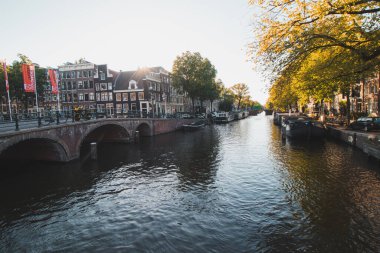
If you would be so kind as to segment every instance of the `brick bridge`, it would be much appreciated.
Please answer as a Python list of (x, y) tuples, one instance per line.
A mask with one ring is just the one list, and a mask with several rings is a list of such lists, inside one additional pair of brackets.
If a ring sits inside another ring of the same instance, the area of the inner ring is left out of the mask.
[(139, 119), (112, 118), (108, 119), (100, 119), (81, 122), (75, 122), (68, 124), (64, 124), (38, 128), (29, 129), (4, 133), (0, 134), (0, 160), (24, 159), (52, 161), (58, 161), (65, 162), (80, 158), (82, 150), (91, 142), (130, 142), (137, 138), (136, 131), (139, 131), (139, 136), (151, 136), (171, 132), (181, 128), (183, 124), (189, 123), (189, 120), (179, 119)]

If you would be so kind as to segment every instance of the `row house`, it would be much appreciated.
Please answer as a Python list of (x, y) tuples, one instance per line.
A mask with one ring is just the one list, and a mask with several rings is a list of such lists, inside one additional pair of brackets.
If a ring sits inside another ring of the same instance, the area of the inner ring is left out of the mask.
[[(104, 113), (109, 115), (120, 114), (132, 114), (135, 116), (143, 116), (154, 113), (156, 115), (172, 114), (185, 111), (184, 104), (186, 100), (183, 94), (174, 88), (171, 84), (170, 73), (162, 67), (143, 68), (133, 71), (122, 71), (118, 72), (108, 69), (107, 64), (97, 65), (86, 61), (82, 61), (76, 64), (68, 63), (58, 68), (59, 72), (60, 110), (68, 111), (78, 107), (84, 109), (93, 109), (100, 113)], [(53, 110), (58, 109), (58, 101), (56, 95), (51, 94), (48, 86), (45, 91), (45, 108)]]
[(367, 113), (370, 114), (375, 113), (379, 115), (380, 104), (379, 97), (380, 74), (379, 72), (367, 78), (362, 82), (361, 81), (362, 88), (362, 92), (361, 94), (363, 102), (362, 107), (362, 111)]
[(118, 72), (108, 69), (107, 64), (104, 64), (95, 66), (95, 70), (94, 77), (96, 106), (97, 112), (106, 113), (110, 115), (114, 114), (114, 109), (115, 107), (114, 102), (115, 98), (113, 93), (114, 89), (113, 87), (115, 79), (118, 75)]
[(140, 68), (135, 71), (128, 71), (120, 72), (116, 78), (114, 87), (115, 99), (115, 107), (117, 113), (134, 114), (140, 114), (145, 115), (150, 114), (161, 115), (183, 111), (183, 96), (171, 86), (170, 76), (168, 71), (161, 67), (154, 67), (152, 68)]
[(94, 76), (96, 65), (92, 63), (86, 61), (82, 61), (77, 64), (68, 63), (58, 68), (60, 76), (60, 84), (61, 100), (62, 108), (64, 111), (73, 109), (79, 107), (85, 109), (95, 109), (96, 105), (94, 85)]

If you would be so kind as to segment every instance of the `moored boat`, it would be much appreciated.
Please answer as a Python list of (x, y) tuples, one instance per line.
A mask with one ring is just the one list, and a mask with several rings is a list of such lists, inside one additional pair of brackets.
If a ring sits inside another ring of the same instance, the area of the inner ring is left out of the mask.
[(308, 139), (313, 138), (319, 138), (324, 136), (325, 134), (325, 129), (322, 123), (318, 122), (306, 117), (290, 117), (282, 122), (282, 130), (285, 135), (290, 138), (304, 138)]
[(218, 112), (214, 121), (215, 123), (219, 124), (224, 123), (228, 123), (232, 121), (233, 119), (234, 121), (234, 117), (233, 113), (225, 112)]
[(188, 131), (193, 131), (198, 130), (204, 127), (205, 126), (205, 122), (202, 120), (203, 121), (199, 121), (193, 122), (189, 124), (183, 125), (183, 130)]
[(273, 114), (273, 110), (269, 109), (265, 109), (264, 112), (265, 110), (265, 114), (266, 116), (271, 115)]

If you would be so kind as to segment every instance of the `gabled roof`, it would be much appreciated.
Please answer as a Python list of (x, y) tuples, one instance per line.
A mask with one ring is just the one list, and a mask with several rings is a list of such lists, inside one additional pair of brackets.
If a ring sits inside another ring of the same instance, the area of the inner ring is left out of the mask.
[(119, 74), (115, 82), (115, 90), (127, 90), (129, 87), (129, 83), (132, 79), (133, 80), (137, 82), (137, 88), (139, 89), (143, 89), (143, 79), (145, 79), (148, 74), (152, 72), (155, 73), (160, 73), (160, 70), (165, 70), (161, 67), (156, 67), (150, 68), (144, 67), (134, 71), (125, 71), (119, 72)]

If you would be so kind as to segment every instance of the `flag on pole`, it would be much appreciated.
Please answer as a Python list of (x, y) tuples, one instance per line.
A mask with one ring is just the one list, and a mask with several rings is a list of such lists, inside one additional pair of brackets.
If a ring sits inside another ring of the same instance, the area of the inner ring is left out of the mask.
[(23, 64), (22, 65), (22, 71), (24, 83), (24, 88), (25, 92), (35, 92), (35, 70), (33, 65)]
[(4, 76), (5, 78), (6, 90), (8, 93), (9, 89), (9, 84), (7, 72), (6, 66), (6, 62), (4, 60), (3, 65)]
[(48, 72), (49, 78), (50, 76), (50, 81), (52, 89), (52, 94), (58, 94), (58, 87), (56, 73), (53, 69), (49, 69)]

